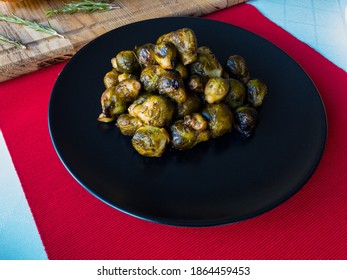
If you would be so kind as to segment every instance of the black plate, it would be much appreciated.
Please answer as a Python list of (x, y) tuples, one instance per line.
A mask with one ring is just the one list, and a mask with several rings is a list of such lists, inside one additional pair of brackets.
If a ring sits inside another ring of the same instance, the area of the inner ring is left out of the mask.
[[(285, 201), (300, 189), (310, 177), (318, 164), (324, 150), (327, 128), (325, 111), (319, 93), (308, 76), (295, 61), (277, 47), (266, 40), (250, 32), (228, 24), (199, 18), (177, 18), (156, 19), (131, 24), (114, 30), (98, 38), (79, 51), (64, 68), (55, 85), (51, 97), (49, 109), (49, 128), (54, 145), (63, 163), (78, 182), (101, 200), (118, 209), (134, 216), (160, 223), (183, 226), (209, 226), (231, 223), (253, 217), (269, 210)], [(199, 45), (207, 45), (212, 49), (220, 61), (224, 63), (230, 54), (240, 54), (247, 60), (252, 77), (264, 79), (269, 89), (269, 94), (260, 113), (260, 122), (252, 139), (244, 140), (235, 132), (221, 138), (200, 144), (191, 150), (182, 152), (167, 151), (162, 158), (146, 158), (139, 155), (132, 148), (130, 138), (121, 135), (115, 125), (99, 123), (96, 119), (100, 112), (100, 96), (104, 90), (103, 75), (111, 69), (110, 59), (118, 52), (144, 43), (153, 42), (162, 34), (183, 27), (189, 27), (195, 31)]]

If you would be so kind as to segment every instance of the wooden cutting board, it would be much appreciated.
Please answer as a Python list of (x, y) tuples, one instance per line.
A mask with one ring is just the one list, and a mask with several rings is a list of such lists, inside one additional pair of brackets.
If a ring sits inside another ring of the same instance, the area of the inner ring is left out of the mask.
[[(20, 49), (9, 44), (0, 42), (0, 82), (28, 73), (71, 58), (80, 48), (95, 38), (115, 28), (134, 22), (152, 18), (171, 16), (199, 16), (211, 13), (245, 1), (247, 0), (120, 0), (112, 2), (121, 8), (103, 13), (60, 15), (50, 17), (49, 22), (54, 29), (63, 34), (65, 38), (47, 35), (19, 25), (0, 21), (0, 34), (4, 36), (8, 34), (24, 43), (28, 49)], [(48, 24), (48, 20), (44, 13), (48, 10), (58, 8), (70, 1), (56, 0), (25, 0), (16, 4), (0, 2), (0, 12), (4, 14), (14, 14), (25, 19), (38, 22), (42, 24)]]

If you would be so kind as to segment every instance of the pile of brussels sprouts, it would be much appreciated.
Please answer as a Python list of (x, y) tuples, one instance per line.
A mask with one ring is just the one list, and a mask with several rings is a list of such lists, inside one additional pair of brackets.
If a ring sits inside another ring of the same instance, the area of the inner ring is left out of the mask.
[(97, 119), (102, 122), (115, 122), (123, 135), (132, 136), (132, 144), (138, 153), (144, 156), (155, 157), (160, 157), (169, 144), (175, 149), (182, 150), (190, 149), (198, 143), (227, 134), (234, 128), (246, 137), (250, 137), (257, 124), (258, 116), (257, 108), (261, 106), (267, 93), (267, 86), (258, 79), (251, 79), (245, 60), (240, 55), (233, 55), (229, 57), (223, 69), (210, 48), (203, 46), (198, 48), (196, 37), (193, 31), (187, 27), (162, 35), (155, 44), (150, 43), (138, 46), (133, 50), (125, 50), (118, 53), (111, 61), (113, 69), (105, 75), (104, 82), (106, 89), (101, 97), (102, 112)]

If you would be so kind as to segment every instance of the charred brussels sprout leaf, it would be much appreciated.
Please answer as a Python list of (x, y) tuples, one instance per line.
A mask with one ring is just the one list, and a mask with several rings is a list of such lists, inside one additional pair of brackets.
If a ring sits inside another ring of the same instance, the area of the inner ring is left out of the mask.
[(172, 69), (175, 67), (176, 63), (177, 54), (177, 50), (174, 44), (170, 42), (164, 41), (155, 45), (154, 53), (156, 62), (164, 69)]
[(257, 79), (252, 79), (247, 82), (247, 99), (253, 107), (260, 107), (263, 103), (263, 101), (265, 97), (267, 94), (267, 87), (261, 80)]
[(185, 65), (189, 64), (193, 62), (197, 59), (197, 42), (196, 37), (194, 33), (191, 29), (187, 28), (183, 28), (172, 32), (165, 34), (158, 38), (157, 43), (163, 42), (164, 41), (168, 41), (174, 44), (177, 49), (179, 58), (180, 58), (181, 62)]
[(180, 150), (184, 150), (189, 149), (193, 147), (197, 144), (201, 142), (206, 141), (210, 138), (210, 131), (206, 130), (198, 131), (193, 128), (187, 124), (182, 120), (178, 120), (170, 127), (172, 146), (176, 149)]
[(197, 52), (197, 56), (198, 56), (196, 61), (190, 65), (190, 70), (192, 74), (197, 74), (210, 78), (217, 77), (221, 77), (223, 72), (223, 69), (219, 62), (209, 47), (199, 47)]
[(225, 71), (223, 70), (221, 77), (225, 79), (229, 79), (230, 78), (229, 74)]
[(126, 102), (131, 102), (135, 100), (139, 94), (139, 93), (141, 89), (141, 84), (137, 80), (131, 79), (126, 79), (118, 84), (115, 88), (115, 94), (120, 98)]
[(113, 63), (114, 68), (118, 71), (122, 73), (129, 73), (133, 74), (139, 72), (141, 68), (137, 60), (136, 56), (134, 52), (129, 50), (125, 50), (118, 53), (115, 58), (115, 61), (112, 61)]
[(199, 111), (201, 106), (201, 102), (197, 95), (193, 93), (189, 93), (188, 91), (186, 100), (182, 103), (177, 104), (177, 114), (179, 118), (183, 118), (185, 116)]
[(245, 60), (242, 56), (238, 55), (233, 55), (228, 58), (228, 59), (226, 63), (226, 69), (229, 74), (234, 77), (240, 80), (244, 83), (246, 83), (250, 78), (250, 74)]
[(229, 85), (228, 81), (222, 78), (210, 78), (207, 83), (204, 90), (205, 98), (206, 102), (211, 104), (214, 103), (221, 101), (227, 94), (229, 90)]
[(228, 81), (229, 81), (229, 90), (224, 100), (232, 109), (235, 109), (244, 105), (246, 98), (246, 89), (244, 85), (239, 81), (235, 79), (230, 78)]
[(201, 114), (207, 119), (209, 128), (210, 129), (212, 138), (215, 138), (223, 135), (231, 131), (233, 127), (233, 115), (229, 107), (229, 106), (224, 103), (220, 102), (221, 103), (212, 104), (208, 104), (204, 109)]
[(138, 153), (144, 156), (153, 157), (160, 157), (163, 153), (166, 147), (170, 140), (169, 136), (165, 128), (160, 128), (152, 126), (145, 126), (138, 128), (132, 139), (132, 144)]
[(192, 74), (188, 79), (187, 86), (188, 90), (194, 93), (199, 94), (203, 94), (205, 89), (205, 86), (207, 81), (206, 77), (204, 77), (198, 74)]
[(97, 119), (101, 122), (111, 122), (115, 120), (117, 116), (127, 110), (127, 103), (122, 99), (118, 96), (117, 96), (115, 91), (115, 87), (110, 87), (102, 94), (101, 99), (102, 112)]
[(183, 81), (180, 75), (175, 71), (168, 71), (168, 72), (159, 77), (158, 84), (158, 90), (160, 94), (166, 95), (170, 97), (170, 98), (178, 103), (183, 103), (186, 99), (186, 92), (185, 90)]
[(132, 136), (135, 134), (136, 130), (142, 126), (143, 126), (143, 124), (141, 120), (128, 114), (122, 114), (118, 117), (116, 125), (120, 130), (123, 135)]
[(146, 94), (141, 96), (129, 106), (128, 110), (129, 114), (140, 119), (144, 124), (154, 126), (160, 127), (167, 126), (172, 121), (174, 114), (174, 106), (172, 102), (167, 98), (163, 96)]
[(103, 81), (106, 88), (113, 87), (111, 86), (116, 86), (118, 83), (118, 77), (120, 74), (114, 69), (110, 71), (104, 76), (104, 77)]
[(165, 74), (166, 72), (167, 71), (158, 65), (153, 65), (147, 67), (143, 69), (140, 76), (140, 80), (142, 84), (144, 89), (149, 92), (157, 92), (158, 90), (158, 81), (161, 75)]
[(254, 131), (257, 124), (258, 118), (258, 114), (257, 110), (251, 107), (239, 107), (235, 112), (235, 127), (240, 133), (246, 137), (250, 137), (250, 136), (253, 132)]
[(113, 68), (118, 72), (118, 70), (116, 69), (118, 69), (116, 57), (115, 57), (111, 59), (111, 63)]
[(139, 64), (143, 67), (145, 67), (156, 64), (154, 53), (155, 44), (149, 43), (141, 46), (135, 47), (135, 51)]

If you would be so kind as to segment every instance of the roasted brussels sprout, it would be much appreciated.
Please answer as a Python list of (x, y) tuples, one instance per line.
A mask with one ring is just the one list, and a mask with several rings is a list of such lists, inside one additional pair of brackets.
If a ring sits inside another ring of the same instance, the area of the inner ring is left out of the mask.
[(145, 45), (135, 47), (135, 52), (139, 63), (143, 68), (148, 66), (156, 64), (156, 61), (154, 55), (154, 50), (155, 44), (149, 43), (147, 44), (143, 44)]
[(123, 74), (119, 74), (118, 78), (118, 82), (121, 82), (127, 79), (130, 79), (139, 80), (139, 77), (137, 75), (126, 73), (121, 73)]
[(157, 95), (146, 94), (142, 95), (129, 106), (128, 110), (129, 114), (140, 119), (143, 123), (147, 125), (161, 127), (166, 126), (170, 124), (174, 116), (174, 106), (172, 102), (167, 98), (163, 96)]
[(175, 67), (174, 70), (178, 72), (184, 81), (185, 80), (188, 78), (189, 74), (188, 75), (188, 70), (182, 63), (178, 62)]
[(224, 100), (232, 109), (235, 109), (244, 105), (246, 98), (246, 89), (244, 85), (238, 80), (231, 78), (227, 81), (229, 81), (229, 90)]
[(158, 90), (160, 94), (166, 95), (170, 97), (170, 98), (178, 103), (183, 103), (186, 99), (186, 93), (183, 81), (180, 75), (175, 71), (168, 71), (168, 72), (160, 76), (159, 80), (158, 81)]
[(229, 85), (228, 81), (222, 78), (210, 78), (207, 83), (205, 87), (204, 93), (206, 102), (211, 104), (214, 103), (221, 101), (227, 94), (229, 90)]
[(187, 96), (186, 100), (182, 103), (178, 103), (177, 106), (177, 115), (179, 118), (183, 118), (185, 116), (199, 111), (201, 107), (201, 102), (199, 98), (196, 94), (188, 92), (187, 91)]
[(138, 153), (144, 156), (153, 157), (160, 157), (163, 153), (166, 147), (170, 140), (169, 135), (165, 129), (166, 128), (162, 128), (151, 126), (145, 126), (138, 128), (132, 139), (132, 144)]
[(203, 94), (205, 89), (206, 81), (207, 83), (207, 78), (202, 76), (198, 74), (194, 74), (190, 76), (188, 80), (187, 85), (188, 90), (194, 93), (199, 94)]
[(233, 115), (228, 105), (222, 102), (214, 104), (207, 104), (207, 105), (202, 112), (202, 115), (207, 119), (209, 128), (211, 132), (211, 137), (214, 138), (221, 136), (231, 131), (232, 130), (234, 121), (233, 120)]
[(184, 118), (184, 123), (188, 125), (197, 131), (202, 131), (207, 129), (208, 125), (208, 124), (205, 118), (199, 113), (193, 113), (195, 114), (187, 115)]
[(201, 142), (206, 141), (210, 138), (210, 131), (206, 130), (197, 131), (182, 120), (177, 120), (170, 128), (171, 136), (171, 140), (172, 146), (176, 149), (180, 150), (184, 150), (189, 149), (193, 147), (197, 144)]
[(167, 41), (163, 41), (156, 44), (154, 49), (155, 59), (158, 64), (164, 69), (172, 69), (175, 67), (177, 59), (177, 50), (174, 44), (170, 42)]
[(124, 114), (126, 113), (122, 114), (117, 118), (116, 126), (117, 125), (123, 135), (132, 136), (135, 134), (136, 130), (142, 126), (143, 126), (143, 124), (141, 120), (139, 118), (131, 116), (130, 114)]
[(251, 107), (241, 107), (237, 108), (234, 114), (235, 118), (235, 127), (240, 133), (246, 137), (250, 137), (250, 136), (253, 132), (254, 131), (257, 124), (258, 118), (258, 114), (257, 110)]
[(125, 50), (120, 52), (116, 55), (115, 60), (111, 60), (112, 63), (114, 68), (119, 72), (124, 73), (137, 73), (139, 72), (141, 68), (137, 60), (136, 56), (134, 52), (130, 50)]
[(117, 85), (119, 81), (118, 82), (118, 78), (120, 74), (114, 69), (110, 71), (105, 74), (103, 81), (106, 88), (112, 87)]
[(245, 60), (242, 56), (238, 55), (231, 55), (227, 60), (226, 65), (226, 69), (229, 74), (234, 77), (240, 80), (244, 83), (246, 83), (250, 78), (250, 74)]
[(102, 112), (97, 119), (101, 122), (111, 122), (115, 120), (117, 116), (127, 110), (127, 103), (117, 95), (116, 96), (115, 87), (111, 87), (107, 89), (106, 89), (102, 95), (101, 98)]
[(230, 78), (229, 74), (225, 71), (223, 70), (221, 77), (225, 79), (229, 79)]
[(114, 69), (118, 72), (117, 62), (116, 57), (114, 57), (111, 59), (111, 63), (113, 68)]
[(257, 79), (251, 79), (253, 80), (249, 80), (246, 85), (247, 87), (247, 99), (253, 107), (260, 107), (263, 103), (263, 101), (265, 97), (267, 94), (267, 87), (261, 80)]
[(172, 32), (165, 34), (158, 38), (157, 43), (163, 42), (164, 41), (168, 41), (172, 43), (176, 46), (178, 53), (178, 55), (184, 66), (193, 62), (197, 59), (197, 42), (196, 37), (194, 33), (191, 29), (187, 28), (183, 28)]
[(126, 102), (132, 102), (136, 99), (140, 92), (141, 88), (141, 83), (136, 80), (132, 79), (127, 79), (117, 84), (119, 85), (115, 86), (115, 94), (120, 98)]
[(158, 90), (158, 81), (161, 75), (165, 74), (166, 72), (167, 71), (158, 65), (153, 65), (147, 67), (142, 70), (140, 77), (140, 81), (142, 84), (144, 89), (149, 92), (157, 92)]
[(197, 74), (210, 78), (217, 77), (221, 77), (223, 72), (223, 69), (219, 62), (215, 56), (212, 52), (210, 48), (206, 47), (199, 47), (197, 53), (198, 56), (196, 61), (190, 65), (190, 72), (193, 74)]

